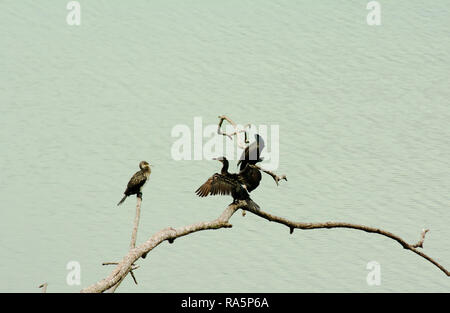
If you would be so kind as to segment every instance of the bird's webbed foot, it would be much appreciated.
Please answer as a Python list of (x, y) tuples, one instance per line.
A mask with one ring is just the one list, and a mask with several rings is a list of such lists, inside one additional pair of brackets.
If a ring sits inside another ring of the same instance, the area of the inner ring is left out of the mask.
[(229, 204), (229, 206), (233, 205), (237, 205), (239, 202), (239, 200), (235, 199), (233, 199), (233, 202)]

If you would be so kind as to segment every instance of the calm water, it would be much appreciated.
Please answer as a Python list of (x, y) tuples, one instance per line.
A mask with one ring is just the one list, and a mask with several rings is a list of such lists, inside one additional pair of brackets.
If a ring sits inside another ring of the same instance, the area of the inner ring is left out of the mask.
[[(37, 286), (47, 280), (49, 292), (75, 292), (108, 275), (112, 268), (101, 267), (102, 262), (120, 260), (128, 248), (134, 216), (134, 198), (117, 207), (126, 183), (143, 158), (156, 165), (145, 189), (138, 243), (167, 226), (177, 227), (216, 218), (230, 201), (229, 197), (199, 198), (192, 192), (220, 166), (212, 161), (175, 161), (171, 158), (172, 128), (179, 123), (193, 127), (194, 116), (202, 117), (204, 124), (217, 124), (217, 115), (226, 114), (241, 123), (280, 125), (280, 173), (287, 173), (289, 181), (277, 187), (267, 174), (252, 197), (264, 210), (300, 221), (346, 221), (385, 228), (414, 243), (424, 227), (430, 228), (425, 244), (425, 252), (450, 268), (450, 87), (450, 8), (447, 1), (382, 1), (382, 26), (370, 27), (366, 24), (366, 1), (137, 1), (83, 1), (81, 27), (66, 25), (66, 1), (0, 1), (0, 221), (0, 291), (40, 292)], [(450, 279), (432, 265), (385, 237), (348, 230), (297, 231), (291, 236), (286, 228), (252, 216), (234, 215), (231, 229), (197, 233), (155, 248), (137, 271), (138, 287), (128, 277), (119, 290), (123, 292), (250, 292), (303, 292), (307, 291), (382, 292), (450, 291)], [(77, 260), (81, 265), (81, 286), (70, 286), (66, 282), (66, 263)], [(381, 264), (381, 286), (368, 286), (366, 264), (372, 260)]]

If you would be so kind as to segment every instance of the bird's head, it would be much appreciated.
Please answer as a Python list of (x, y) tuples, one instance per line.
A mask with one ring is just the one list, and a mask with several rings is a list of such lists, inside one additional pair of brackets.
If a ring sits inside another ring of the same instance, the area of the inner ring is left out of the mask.
[(151, 165), (146, 161), (141, 161), (139, 165), (140, 169), (143, 170), (150, 170), (150, 166), (153, 166)]
[(219, 156), (221, 157), (213, 158), (213, 160), (218, 160), (219, 162), (223, 162), (222, 163), (227, 161), (227, 158), (224, 156)]

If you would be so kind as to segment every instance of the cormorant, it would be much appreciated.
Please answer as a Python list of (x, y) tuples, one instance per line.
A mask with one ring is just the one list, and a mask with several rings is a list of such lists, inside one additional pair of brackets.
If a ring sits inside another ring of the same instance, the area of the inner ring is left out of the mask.
[(259, 134), (255, 134), (255, 140), (253, 143), (246, 147), (241, 156), (238, 162), (238, 167), (240, 164), (240, 169), (241, 171), (245, 168), (247, 164), (255, 164), (263, 160), (260, 157), (260, 155), (265, 146), (264, 140), (263, 139)]
[(263, 160), (260, 157), (260, 155), (265, 146), (263, 138), (259, 134), (255, 134), (255, 142), (245, 148), (238, 162), (238, 167), (240, 164), (240, 175), (244, 177), (247, 182), (247, 191), (250, 192), (258, 187), (262, 177), (260, 170), (256, 168), (247, 165), (254, 165)]
[(239, 172), (239, 176), (245, 181), (245, 185), (248, 192), (252, 191), (258, 187), (262, 177), (260, 170), (257, 168), (251, 167), (250, 164), (247, 164), (244, 169)]
[(250, 197), (247, 190), (248, 188), (246, 179), (240, 174), (232, 174), (228, 172), (229, 163), (226, 157), (220, 157), (214, 159), (224, 163), (220, 174), (216, 173), (212, 176), (201, 186), (196, 190), (196, 194), (201, 197), (205, 197), (209, 195), (227, 195), (231, 194), (233, 198), (233, 204), (241, 200), (245, 200), (248, 207), (255, 210), (259, 210), (259, 207)]
[(145, 184), (149, 177), (151, 173), (150, 165), (149, 163), (145, 161), (141, 161), (139, 165), (139, 166), (141, 170), (135, 173), (130, 180), (124, 193), (124, 197), (121, 200), (117, 205), (119, 205), (123, 203), (128, 196), (135, 194), (140, 198), (142, 199), (142, 191), (141, 193), (142, 188)]

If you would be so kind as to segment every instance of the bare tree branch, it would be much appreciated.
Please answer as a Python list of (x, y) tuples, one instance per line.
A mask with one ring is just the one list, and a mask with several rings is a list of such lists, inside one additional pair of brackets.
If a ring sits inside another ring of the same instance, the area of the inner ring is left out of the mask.
[(136, 211), (133, 229), (130, 245), (130, 249), (131, 249), (135, 248), (137, 237), (137, 233), (139, 224), (140, 216), (140, 212), (142, 200), (142, 198), (138, 196), (137, 198)]
[[(120, 263), (116, 262), (106, 262), (102, 263), (102, 265), (117, 265)], [(141, 267), (138, 265), (133, 264), (131, 270), (133, 270), (133, 271)]]
[(47, 291), (47, 289), (48, 283), (46, 282), (38, 286), (38, 288), (42, 288), (42, 293), (46, 293)]
[(138, 284), (136, 278), (132, 269), (131, 268), (130, 273), (136, 285)]
[[(436, 261), (422, 252), (416, 249), (417, 244), (413, 245), (409, 244), (397, 235), (381, 229), (367, 226), (342, 222), (307, 223), (303, 222), (296, 222), (267, 213), (261, 210), (253, 210), (247, 207), (245, 201), (240, 201), (239, 203), (228, 206), (222, 214), (215, 220), (208, 222), (202, 222), (176, 229), (169, 227), (162, 230), (153, 235), (145, 242), (139, 246), (130, 250), (129, 252), (116, 267), (110, 275), (104, 279), (88, 287), (84, 288), (81, 292), (103, 292), (116, 285), (127, 275), (135, 261), (152, 250), (164, 241), (172, 240), (199, 231), (226, 228), (232, 227), (229, 221), (233, 214), (239, 209), (244, 208), (252, 213), (269, 221), (278, 223), (287, 226), (292, 234), (294, 229), (309, 230), (315, 229), (348, 228), (381, 235), (397, 241), (402, 247), (415, 253), (432, 263), (448, 276), (450, 276), (449, 271)], [(426, 231), (422, 231), (422, 240), (424, 238)]]
[(245, 202), (239, 202), (241, 203), (229, 205), (222, 214), (216, 219), (209, 222), (201, 222), (177, 229), (170, 227), (163, 229), (152, 236), (145, 242), (137, 247), (130, 250), (129, 252), (116, 267), (110, 275), (104, 279), (80, 291), (83, 292), (103, 292), (114, 286), (127, 275), (132, 264), (145, 254), (152, 250), (164, 241), (174, 240), (174, 239), (188, 235), (188, 234), (200, 231), (225, 228), (229, 228), (233, 226), (228, 222), (231, 217), (236, 211), (238, 209), (245, 206)]
[(326, 229), (335, 228), (343, 228), (356, 229), (370, 233), (374, 233), (382, 235), (397, 241), (404, 249), (410, 250), (424, 258), (436, 266), (448, 276), (450, 276), (449, 271), (436, 261), (422, 252), (416, 249), (417, 247), (422, 245), (425, 235), (428, 230), (422, 232), (422, 239), (419, 243), (412, 245), (408, 243), (400, 237), (382, 229), (361, 225), (342, 222), (307, 223), (301, 222), (294, 222), (287, 219), (270, 214), (260, 210), (251, 210), (248, 208), (245, 209), (267, 220), (279, 223), (289, 227), (291, 235), (295, 229), (308, 230), (326, 228)]
[[(139, 226), (140, 214), (142, 199), (140, 196), (137, 196), (136, 211), (134, 223), (133, 228), (130, 245), (130, 250), (134, 249), (136, 245), (138, 226)], [(112, 293), (116, 292), (115, 291), (126, 277), (129, 272), (137, 285), (137, 281), (135, 276), (132, 270), (137, 268), (135, 264), (133, 263), (128, 269), (127, 273), (124, 275), (122, 277), (116, 284), (107, 290), (107, 292)], [(108, 263), (111, 264), (116, 264), (118, 263), (112, 262)]]
[[(231, 139), (232, 139), (233, 136), (236, 136), (238, 145), (241, 149), (245, 149), (248, 143), (249, 144), (247, 131), (245, 129), (251, 125), (252, 124), (247, 124), (242, 128), (244, 129), (239, 130), (236, 123), (234, 123), (231, 119), (224, 115), (220, 115), (219, 118), (218, 131), (216, 132), (220, 135), (226, 136)], [(224, 120), (226, 120), (233, 126), (234, 130), (235, 131), (229, 134), (225, 132), (222, 132), (221, 127), (223, 123)], [(244, 142), (241, 141), (238, 135), (241, 133), (244, 133)]]
[(421, 234), (421, 238), (415, 245), (411, 246), (415, 248), (421, 247), (419, 248), (423, 248), (423, 244), (424, 242), (426, 233), (430, 230), (428, 229), (423, 229)]
[(249, 164), (250, 167), (256, 168), (271, 176), (275, 181), (278, 187), (279, 183), (279, 181), (284, 179), (285, 180), (287, 181), (287, 176), (284, 174), (280, 176), (279, 176), (273, 172), (268, 170), (266, 170), (262, 168), (258, 165)]
[(242, 202), (228, 206), (222, 214), (216, 219), (210, 222), (202, 222), (176, 229), (168, 227), (156, 233), (145, 242), (137, 247), (130, 250), (109, 276), (102, 280), (80, 291), (83, 292), (103, 292), (114, 286), (127, 275), (132, 265), (144, 254), (148, 253), (164, 241), (173, 240), (177, 238), (182, 237), (194, 232), (211, 229), (229, 228), (231, 225), (228, 221), (237, 209), (238, 209), (246, 205)]

